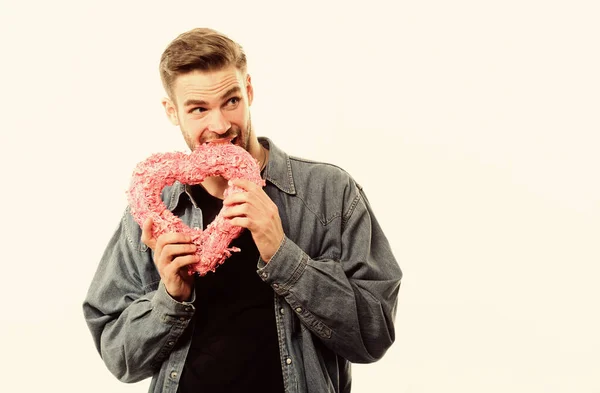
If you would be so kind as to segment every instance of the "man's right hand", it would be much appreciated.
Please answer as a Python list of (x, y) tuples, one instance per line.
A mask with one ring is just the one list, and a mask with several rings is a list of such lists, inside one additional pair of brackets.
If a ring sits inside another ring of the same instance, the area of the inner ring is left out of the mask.
[(187, 266), (199, 262), (199, 258), (194, 255), (197, 246), (191, 242), (191, 238), (187, 235), (179, 233), (167, 233), (162, 235), (155, 239), (152, 234), (152, 229), (153, 221), (149, 217), (144, 223), (142, 230), (142, 235), (141, 240), (154, 251), (154, 261), (161, 278), (169, 295), (174, 299), (180, 302), (184, 301), (188, 301), (191, 297), (194, 281), (193, 275), (188, 274)]

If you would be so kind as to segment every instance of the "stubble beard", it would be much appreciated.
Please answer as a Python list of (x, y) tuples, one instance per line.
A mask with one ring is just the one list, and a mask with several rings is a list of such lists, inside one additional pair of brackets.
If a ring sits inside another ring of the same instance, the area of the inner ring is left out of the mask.
[(184, 139), (190, 150), (190, 151), (194, 151), (200, 145), (212, 140), (221, 139), (234, 139), (233, 144), (241, 147), (245, 150), (249, 152), (251, 135), (253, 135), (253, 131), (251, 119), (249, 114), (247, 130), (243, 133), (240, 128), (236, 127), (232, 127), (225, 133), (199, 142), (193, 141), (185, 131), (181, 129)]

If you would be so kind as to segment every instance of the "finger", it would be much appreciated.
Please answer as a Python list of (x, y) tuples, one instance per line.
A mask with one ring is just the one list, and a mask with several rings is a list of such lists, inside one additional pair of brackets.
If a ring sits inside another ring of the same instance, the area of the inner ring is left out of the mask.
[(180, 244), (191, 243), (191, 237), (187, 234), (172, 232), (159, 236), (156, 242), (156, 249), (157, 253), (161, 252), (165, 245), (170, 244)]
[(144, 222), (142, 228), (142, 232), (141, 241), (154, 251), (156, 244), (156, 240), (153, 236), (152, 233), (153, 221), (151, 217), (148, 217)]
[(162, 256), (168, 260), (172, 260), (179, 256), (191, 254), (195, 253), (197, 248), (195, 244), (192, 243), (188, 244), (167, 244), (163, 247), (162, 252)]
[(231, 225), (236, 226), (242, 227), (252, 231), (251, 225), (251, 221), (249, 218), (242, 216), (238, 216), (230, 219), (230, 221)]
[(170, 263), (166, 266), (164, 270), (165, 274), (169, 277), (173, 277), (175, 275), (180, 275), (180, 273), (183, 269), (181, 269), (185, 267), (199, 262), (200, 258), (196, 255), (186, 255), (177, 257)]
[(246, 179), (239, 178), (235, 178), (230, 180), (231, 184), (235, 186), (239, 187), (247, 191), (251, 191), (260, 189), (262, 189), (253, 182)]
[(248, 192), (239, 192), (231, 194), (230, 195), (222, 201), (225, 206), (229, 206), (248, 202), (250, 196)]
[(179, 273), (178, 273), (181, 280), (189, 285), (193, 285), (194, 281), (194, 276), (195, 272), (192, 270), (190, 273), (190, 267), (186, 265), (181, 268), (180, 267)]
[(228, 197), (224, 199), (223, 204), (228, 207), (232, 205), (247, 203), (258, 207), (261, 206), (266, 206), (272, 203), (272, 200), (268, 196), (262, 189), (257, 188), (249, 191), (232, 193)]
[(232, 205), (228, 206), (222, 213), (223, 218), (230, 218), (240, 216), (247, 216), (249, 212), (249, 205), (246, 203), (242, 204)]

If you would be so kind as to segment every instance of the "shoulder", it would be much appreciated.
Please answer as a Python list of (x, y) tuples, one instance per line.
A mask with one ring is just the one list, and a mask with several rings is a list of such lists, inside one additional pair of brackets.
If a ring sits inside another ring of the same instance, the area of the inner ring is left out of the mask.
[(320, 184), (325, 185), (329, 184), (338, 187), (342, 186), (361, 189), (361, 187), (349, 173), (341, 167), (331, 163), (312, 160), (300, 157), (290, 156), (290, 160), (294, 181), (303, 184)]
[(326, 212), (344, 217), (348, 216), (352, 213), (358, 202), (362, 197), (362, 188), (348, 172), (339, 166), (326, 162), (322, 162), (294, 156), (290, 156), (290, 165), (297, 196), (302, 199), (307, 206), (314, 210)]

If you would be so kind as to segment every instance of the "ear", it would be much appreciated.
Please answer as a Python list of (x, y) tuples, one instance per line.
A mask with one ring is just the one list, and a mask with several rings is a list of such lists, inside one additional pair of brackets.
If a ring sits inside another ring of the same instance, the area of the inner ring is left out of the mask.
[(174, 104), (170, 98), (166, 97), (165, 96), (162, 100), (162, 104), (165, 110), (165, 112), (167, 116), (173, 125), (178, 126), (179, 126), (179, 122), (176, 105)]
[(252, 103), (253, 99), (253, 87), (251, 81), (251, 76), (248, 74), (246, 78), (246, 87), (248, 99), (248, 103), (249, 107)]

